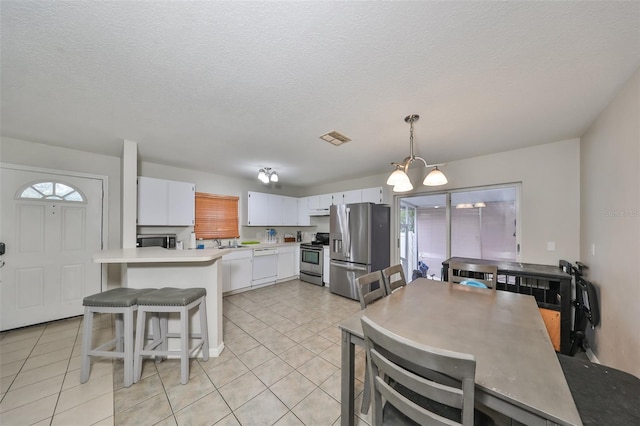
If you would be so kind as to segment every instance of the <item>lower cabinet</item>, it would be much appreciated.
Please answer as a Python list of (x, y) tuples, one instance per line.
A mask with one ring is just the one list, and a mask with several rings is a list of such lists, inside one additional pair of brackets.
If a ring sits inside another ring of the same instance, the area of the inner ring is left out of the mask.
[(285, 247), (280, 246), (278, 249), (278, 270), (277, 277), (278, 281), (286, 279), (293, 278), (296, 274), (296, 262), (295, 264), (296, 256), (297, 246)]
[(242, 289), (251, 286), (252, 276), (252, 250), (238, 250), (222, 256), (223, 292), (227, 292)]
[[(252, 286), (253, 275), (253, 250), (238, 250), (227, 254), (222, 257), (222, 273), (223, 293), (249, 288)], [(294, 278), (299, 275), (299, 246), (296, 244), (289, 247), (277, 246), (277, 282)], [(260, 258), (263, 260), (267, 258)]]

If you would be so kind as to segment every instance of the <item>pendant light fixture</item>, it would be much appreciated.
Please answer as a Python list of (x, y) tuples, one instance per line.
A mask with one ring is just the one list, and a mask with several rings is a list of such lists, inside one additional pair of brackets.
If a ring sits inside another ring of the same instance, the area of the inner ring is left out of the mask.
[(413, 186), (407, 174), (408, 169), (413, 161), (418, 160), (422, 161), (425, 167), (434, 167), (424, 179), (423, 184), (427, 186), (437, 186), (446, 184), (448, 181), (444, 174), (437, 168), (445, 163), (429, 165), (423, 158), (414, 155), (413, 136), (413, 123), (419, 120), (419, 115), (413, 114), (405, 117), (404, 121), (410, 124), (410, 155), (404, 159), (402, 163), (391, 163), (395, 168), (394, 172), (390, 175), (386, 183), (393, 186), (393, 192), (406, 192), (412, 190)]
[(276, 171), (271, 171), (271, 167), (264, 167), (259, 170), (257, 178), (262, 182), (266, 184), (270, 182), (277, 182), (280, 180)]

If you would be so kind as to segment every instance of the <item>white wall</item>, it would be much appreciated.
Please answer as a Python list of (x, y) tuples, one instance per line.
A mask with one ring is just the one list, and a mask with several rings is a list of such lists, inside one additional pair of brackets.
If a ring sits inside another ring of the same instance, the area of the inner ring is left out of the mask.
[[(418, 184), (413, 191), (402, 194), (435, 193), (443, 190), (469, 188), (506, 183), (522, 182), (521, 211), (521, 262), (557, 265), (559, 259), (577, 260), (579, 255), (580, 209), (580, 168), (579, 139), (574, 139), (516, 150), (451, 162), (441, 168), (449, 180), (448, 184), (440, 187), (430, 188)], [(388, 173), (370, 177), (335, 183), (330, 187), (326, 185), (308, 188), (310, 194), (344, 190), (362, 187), (384, 186), (385, 190), (385, 202), (394, 203), (394, 196), (388, 192), (389, 186), (385, 184)], [(408, 172), (413, 183), (421, 182), (424, 177), (424, 167), (414, 167)], [(556, 251), (547, 251), (547, 242), (556, 242)], [(398, 237), (394, 232), (398, 225), (392, 225), (392, 240)], [(395, 223), (395, 209), (392, 209), (392, 224)], [(392, 244), (392, 261), (395, 254), (395, 244)]]
[(588, 267), (587, 276), (600, 290), (601, 324), (589, 340), (595, 354), (601, 363), (632, 373), (640, 378), (640, 329), (637, 324), (640, 311), (640, 282), (639, 278), (640, 248), (640, 68), (591, 126), (581, 140), (581, 237), (580, 258)]

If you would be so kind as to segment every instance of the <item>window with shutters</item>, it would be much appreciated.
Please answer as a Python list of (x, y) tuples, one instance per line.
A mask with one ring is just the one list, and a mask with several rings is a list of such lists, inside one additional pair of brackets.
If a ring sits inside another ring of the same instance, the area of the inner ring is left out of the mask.
[(218, 195), (196, 192), (195, 195), (195, 228), (196, 238), (210, 239), (235, 238), (239, 237), (238, 201), (240, 197)]

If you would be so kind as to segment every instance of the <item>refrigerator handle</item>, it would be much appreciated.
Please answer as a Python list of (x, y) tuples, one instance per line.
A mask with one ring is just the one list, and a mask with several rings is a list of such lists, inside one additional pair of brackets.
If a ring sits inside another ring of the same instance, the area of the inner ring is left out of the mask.
[(346, 259), (350, 258), (351, 248), (351, 238), (350, 217), (350, 208), (346, 207), (348, 208), (345, 208), (346, 218), (346, 234), (345, 249), (343, 252), (343, 254)]
[(342, 263), (331, 261), (329, 266), (334, 266), (340, 268), (349, 270), (366, 271), (369, 269), (365, 266), (356, 266), (352, 264), (347, 265), (343, 263)]

